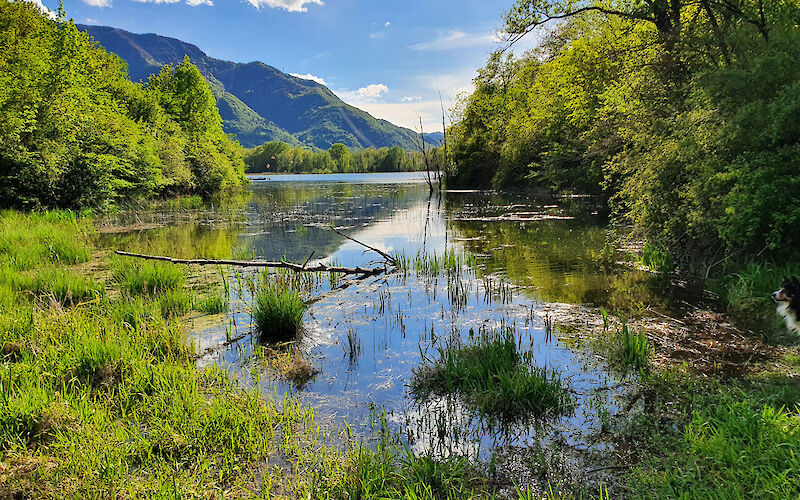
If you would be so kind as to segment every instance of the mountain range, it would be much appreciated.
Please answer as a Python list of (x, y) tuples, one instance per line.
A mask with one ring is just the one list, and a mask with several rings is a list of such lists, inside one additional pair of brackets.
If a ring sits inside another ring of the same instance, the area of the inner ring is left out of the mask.
[(410, 129), (397, 126), (385, 120), (377, 119), (366, 112), (344, 102), (325, 86), (313, 81), (294, 77), (262, 62), (238, 63), (210, 57), (196, 46), (177, 39), (151, 34), (136, 34), (117, 28), (92, 25), (79, 25), (80, 29), (86, 32), (108, 51), (116, 54), (127, 62), (130, 79), (146, 81), (150, 75), (159, 72), (164, 64), (179, 64), (187, 55), (205, 77), (217, 101), (225, 132), (233, 135), (244, 147), (252, 147), (268, 141), (279, 140), (290, 144), (325, 149), (338, 142), (354, 148), (399, 146), (409, 150), (414, 150), (418, 134)]

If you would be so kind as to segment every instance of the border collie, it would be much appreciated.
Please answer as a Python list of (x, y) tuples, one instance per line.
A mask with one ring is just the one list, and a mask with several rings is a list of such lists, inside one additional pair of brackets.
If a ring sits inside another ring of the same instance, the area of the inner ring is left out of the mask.
[(772, 295), (773, 300), (778, 303), (777, 313), (784, 317), (789, 330), (800, 335), (800, 280), (796, 277), (784, 280), (779, 290), (775, 291)]

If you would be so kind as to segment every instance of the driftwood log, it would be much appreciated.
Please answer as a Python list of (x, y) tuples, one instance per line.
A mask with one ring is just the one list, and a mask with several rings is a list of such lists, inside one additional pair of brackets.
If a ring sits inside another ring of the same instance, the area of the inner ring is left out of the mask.
[(381, 274), (386, 272), (390, 269), (386, 265), (372, 268), (355, 267), (353, 268), (337, 266), (329, 266), (321, 263), (310, 266), (286, 261), (252, 261), (230, 260), (198, 259), (181, 259), (164, 256), (149, 255), (126, 252), (118, 250), (114, 252), (118, 255), (149, 260), (163, 261), (175, 264), (198, 265), (202, 266), (207, 265), (226, 265), (238, 267), (263, 267), (286, 268), (296, 272), (333, 272), (348, 275), (358, 275), (369, 276)]

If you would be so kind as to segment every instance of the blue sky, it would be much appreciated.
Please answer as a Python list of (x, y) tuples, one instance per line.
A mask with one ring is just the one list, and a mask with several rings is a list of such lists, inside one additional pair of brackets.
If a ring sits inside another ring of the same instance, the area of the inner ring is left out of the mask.
[[(67, 15), (77, 22), (114, 26), (138, 33), (154, 33), (177, 38), (195, 44), (212, 57), (241, 62), (262, 61), (286, 72), (319, 78), (345, 101), (368, 111), (376, 116), (410, 128), (418, 128), (417, 115), (422, 117), (426, 130), (440, 130), (439, 90), (447, 108), (452, 107), (458, 94), (468, 90), (476, 70), (484, 64), (489, 53), (499, 47), (494, 36), (503, 16), (514, 1), (448, 0), (431, 1), (347, 0), (63, 0)], [(57, 0), (42, 0), (47, 7), (57, 9)]]

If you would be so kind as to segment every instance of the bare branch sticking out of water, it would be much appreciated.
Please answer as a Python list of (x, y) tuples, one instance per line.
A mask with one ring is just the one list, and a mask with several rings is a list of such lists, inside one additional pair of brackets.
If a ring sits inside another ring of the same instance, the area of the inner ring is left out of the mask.
[(383, 257), (387, 263), (394, 267), (397, 267), (397, 263), (395, 258), (388, 254), (376, 248), (359, 241), (344, 233), (331, 226), (331, 230), (347, 239), (356, 243), (364, 247), (377, 253)]
[(285, 261), (250, 261), (228, 260), (196, 259), (180, 259), (163, 256), (150, 255), (131, 253), (118, 250), (114, 252), (118, 255), (149, 260), (163, 261), (175, 264), (198, 265), (226, 265), (238, 267), (261, 267), (284, 268), (297, 272), (332, 272), (347, 275), (357, 275), (361, 277), (367, 277), (382, 274), (388, 272), (389, 266), (396, 267), (394, 259), (378, 250), (387, 260), (384, 266), (369, 268), (356, 267), (352, 268), (336, 266), (330, 266), (321, 263), (311, 266)]

